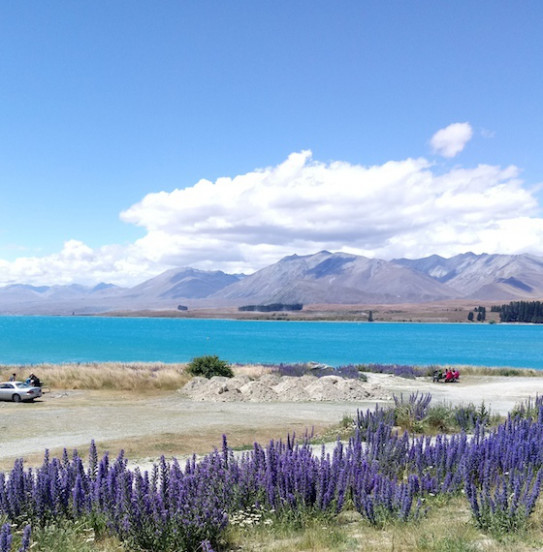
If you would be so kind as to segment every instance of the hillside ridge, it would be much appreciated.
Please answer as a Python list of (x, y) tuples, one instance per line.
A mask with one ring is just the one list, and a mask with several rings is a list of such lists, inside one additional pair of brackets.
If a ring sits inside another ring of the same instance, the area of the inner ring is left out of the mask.
[(194, 308), (235, 307), (260, 304), (283, 303), (321, 304), (325, 305), (419, 303), (443, 300), (467, 299), (503, 302), (524, 299), (543, 298), (543, 258), (527, 254), (512, 255), (463, 253), (449, 258), (433, 255), (418, 259), (394, 259), (389, 261), (341, 252), (320, 251), (309, 255), (290, 255), (250, 275), (228, 274), (219, 270), (208, 271), (190, 267), (173, 268), (128, 289), (103, 282), (91, 287), (77, 284), (45, 286), (35, 286), (22, 283), (11, 284), (0, 288), (0, 314), (40, 314), (44, 315), (95, 314), (114, 311), (161, 310), (182, 307)]

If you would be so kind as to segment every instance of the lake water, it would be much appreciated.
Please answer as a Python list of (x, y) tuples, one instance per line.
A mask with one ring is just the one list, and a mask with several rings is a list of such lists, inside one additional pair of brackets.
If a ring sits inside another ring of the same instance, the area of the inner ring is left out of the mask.
[(391, 363), (424, 365), (437, 364), (460, 364), (521, 367), (543, 369), (543, 326), (529, 325), (450, 324), (256, 321), (88, 317), (0, 317), (0, 364), (21, 364), (99, 361), (146, 361), (183, 362), (200, 355), (213, 354), (231, 362), (288, 363), (314, 361), (336, 366), (354, 363)]

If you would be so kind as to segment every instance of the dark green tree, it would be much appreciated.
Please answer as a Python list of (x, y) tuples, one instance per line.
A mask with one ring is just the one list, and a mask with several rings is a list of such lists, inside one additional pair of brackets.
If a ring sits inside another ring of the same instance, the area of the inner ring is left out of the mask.
[(227, 361), (219, 359), (219, 357), (215, 355), (207, 355), (204, 356), (193, 358), (187, 367), (188, 373), (194, 376), (201, 376), (209, 379), (214, 376), (233, 377), (234, 375), (232, 370)]
[(514, 302), (511, 302), (507, 305), (502, 305), (500, 312), (500, 322), (513, 322), (536, 323), (543, 323), (543, 303), (540, 301), (518, 301)]

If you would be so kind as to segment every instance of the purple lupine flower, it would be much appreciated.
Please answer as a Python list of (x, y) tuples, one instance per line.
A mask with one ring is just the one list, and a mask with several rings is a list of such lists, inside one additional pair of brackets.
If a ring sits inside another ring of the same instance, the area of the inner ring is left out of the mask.
[(214, 552), (214, 551), (209, 540), (205, 540), (201, 542), (200, 547), (201, 552)]
[(401, 393), (399, 397), (395, 395), (393, 397), (396, 408), (405, 408), (412, 419), (418, 421), (422, 420), (427, 414), (432, 397), (430, 393), (419, 393), (418, 391), (410, 394), (406, 401)]
[(26, 524), (24, 528), (23, 533), (20, 549), (19, 547), (18, 552), (27, 552), (30, 546), (31, 542), (32, 529), (30, 524)]
[(12, 539), (11, 530), (9, 523), (4, 523), (0, 528), (0, 552), (10, 552), (11, 550)]
[(377, 373), (392, 374), (398, 377), (401, 377), (409, 379), (415, 379), (416, 377), (425, 376), (431, 371), (431, 368), (421, 368), (413, 366), (392, 364), (393, 365), (373, 364), (366, 365), (362, 365), (358, 367), (359, 370), (365, 372)]
[(88, 464), (88, 473), (91, 479), (95, 480), (98, 472), (98, 456), (96, 444), (94, 440), (91, 440), (89, 451)]
[[(205, 542), (211, 547), (217, 545), (228, 522), (228, 514), (236, 509), (259, 508), (291, 513), (303, 510), (340, 512), (346, 497), (351, 497), (357, 510), (373, 524), (381, 524), (390, 519), (408, 521), (421, 515), (421, 497), (429, 493), (455, 493), (464, 488), (474, 516), (480, 526), (490, 525), (498, 518), (512, 529), (519, 527), (532, 512), (540, 492), (543, 469), (543, 424), (540, 419), (511, 417), (494, 431), (477, 424), (471, 441), (463, 434), (450, 437), (416, 438), (395, 432), (385, 408), (365, 414), (359, 413), (359, 427), (347, 445), (338, 442), (333, 452), (314, 455), (306, 439), (299, 444), (290, 434), (285, 441), (271, 441), (265, 448), (257, 444), (240, 458), (234, 457), (224, 437), (222, 447), (198, 462), (194, 456), (182, 470), (176, 461), (168, 463), (163, 457), (151, 472), (128, 471), (124, 454), (111, 466), (107, 454), (100, 460), (90, 460), (97, 468), (86, 471), (76, 452), (71, 459), (64, 453), (62, 460), (50, 459), (46, 452), (43, 465), (36, 471), (24, 470), (21, 462), (16, 462), (12, 471), (7, 477), (0, 473), (0, 513), (12, 522), (23, 516), (47, 524), (49, 519), (75, 517), (87, 509), (101, 516), (109, 529), (134, 548), (200, 550)], [(424, 410), (427, 398), (415, 397), (409, 401), (417, 417)], [(89, 458), (95, 456), (92, 443)]]
[(84, 490), (83, 480), (81, 475), (78, 475), (73, 488), (72, 495), (72, 506), (73, 516), (76, 518), (80, 516), (84, 512), (86, 508), (86, 496)]

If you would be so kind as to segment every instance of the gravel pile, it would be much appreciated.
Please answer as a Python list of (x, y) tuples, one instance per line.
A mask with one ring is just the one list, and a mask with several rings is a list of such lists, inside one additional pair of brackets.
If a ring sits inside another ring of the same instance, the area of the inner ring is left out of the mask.
[(343, 378), (331, 375), (318, 378), (314, 376), (306, 375), (301, 377), (283, 376), (268, 374), (255, 379), (245, 376), (237, 376), (233, 378), (215, 377), (208, 379), (200, 377), (195, 377), (186, 384), (180, 391), (184, 396), (197, 401), (212, 401), (216, 402), (245, 401), (261, 402), (276, 401), (294, 402), (305, 401), (344, 401), (385, 400), (390, 398), (380, 385), (366, 383), (360, 380)]

